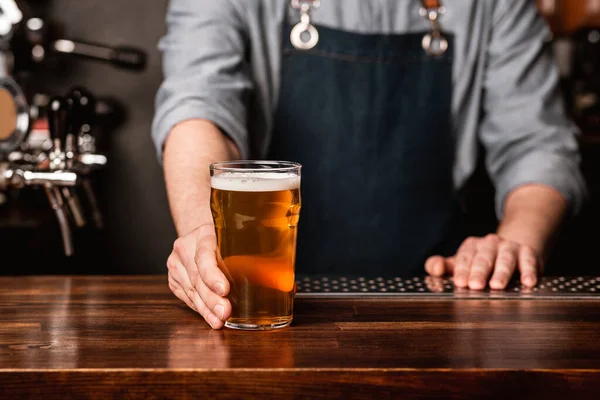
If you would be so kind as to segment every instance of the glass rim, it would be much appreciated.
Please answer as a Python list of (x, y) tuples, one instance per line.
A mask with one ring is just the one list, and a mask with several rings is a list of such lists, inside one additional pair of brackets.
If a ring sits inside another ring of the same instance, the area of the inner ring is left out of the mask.
[(290, 161), (272, 160), (233, 160), (229, 161), (221, 161), (210, 164), (210, 171), (237, 172), (266, 172), (264, 171), (273, 172), (288, 172), (299, 171), (302, 166), (300, 163)]

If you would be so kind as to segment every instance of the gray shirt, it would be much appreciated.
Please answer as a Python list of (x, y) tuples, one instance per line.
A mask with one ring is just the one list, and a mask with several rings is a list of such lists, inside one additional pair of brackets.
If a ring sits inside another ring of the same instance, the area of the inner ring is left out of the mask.
[[(581, 206), (586, 194), (585, 184), (579, 169), (580, 157), (576, 140), (577, 128), (565, 115), (559, 89), (559, 74), (550, 47), (551, 33), (531, 0), (448, 0), (442, 2), (448, 10), (441, 18), (442, 29), (454, 35), (452, 121), (456, 144), (454, 174), (455, 187), (460, 189), (476, 167), (478, 140), (486, 149), (486, 165), (496, 189), (496, 213), (501, 218), (506, 195), (520, 185), (534, 183), (549, 185), (562, 193), (576, 212)], [(152, 135), (160, 158), (164, 141), (174, 125), (185, 120), (199, 118), (210, 120), (222, 129), (240, 148), (243, 158), (264, 158), (269, 143), (280, 83), (281, 42), (290, 38), (283, 35), (284, 18), (291, 24), (299, 22), (299, 13), (290, 7), (290, 0), (170, 0), (167, 17), (168, 31), (158, 44), (163, 56), (164, 80), (157, 93)], [(427, 32), (431, 26), (419, 13), (421, 0), (321, 0), (321, 7), (312, 14), (314, 24), (361, 33), (388, 33)]]

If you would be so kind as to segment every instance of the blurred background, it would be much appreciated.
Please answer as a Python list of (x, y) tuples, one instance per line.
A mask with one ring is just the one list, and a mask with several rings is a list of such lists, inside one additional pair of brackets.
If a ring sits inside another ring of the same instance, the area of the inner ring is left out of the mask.
[[(0, 22), (0, 54), (23, 93), (14, 93), (14, 87), (0, 87), (0, 107), (9, 94), (26, 99), (32, 118), (28, 127), (18, 112), (8, 117), (21, 128), (13, 132), (0, 130), (0, 140), (7, 143), (0, 151), (0, 254), (0, 274), (73, 274), (162, 273), (175, 236), (169, 213), (162, 173), (150, 137), (155, 94), (162, 77), (158, 41), (165, 31), (165, 14), (168, 0), (79, 0), (16, 0), (23, 17), (17, 29), (8, 35), (2, 32), (4, 25)], [(563, 93), (567, 110), (581, 128), (582, 166), (592, 197), (579, 219), (571, 222), (557, 244), (550, 271), (565, 274), (596, 274), (592, 264), (595, 247), (596, 229), (600, 228), (600, 207), (598, 202), (600, 150), (600, 0), (537, 0), (538, 7), (549, 23), (554, 34), (552, 46), (561, 70)], [(480, 167), (466, 190), (471, 234), (483, 234), (494, 229), (496, 222), (493, 212), (493, 191), (484, 169)], [(83, 184), (71, 188), (70, 177), (59, 175), (62, 163), (72, 166)], [(33, 176), (27, 168), (37, 163), (47, 165), (47, 176)], [(66, 202), (62, 216), (51, 204), (62, 199)], [(67, 116), (73, 109), (81, 111), (77, 121)], [(82, 210), (83, 219), (77, 220), (77, 209)], [(65, 245), (66, 235), (72, 239)]]
[[(104, 227), (99, 228), (94, 225), (87, 207), (87, 225), (78, 229), (71, 224), (73, 241), (73, 255), (69, 258), (64, 255), (61, 233), (56, 217), (41, 187), (8, 190), (4, 204), (0, 206), (0, 273), (145, 273), (164, 272), (166, 259), (170, 252), (175, 235), (170, 218), (162, 174), (150, 136), (155, 94), (162, 77), (157, 41), (164, 34), (167, 0), (107, 0), (103, 1), (43, 0), (18, 0), (17, 4), (24, 14), (20, 29), (12, 40), (16, 63), (14, 73), (31, 103), (37, 101), (43, 104), (53, 95), (66, 96), (74, 86), (82, 86), (96, 97), (98, 114), (93, 128), (98, 139), (97, 152), (107, 156), (107, 164), (90, 175)], [(68, 40), (99, 45), (98, 48), (81, 46), (80, 52), (89, 56), (58, 53), (52, 49), (54, 42), (67, 39), (63, 46), (69, 51)], [(131, 48), (131, 53), (124, 52), (122, 64), (110, 58), (114, 54), (100, 46)], [(42, 19), (44, 32), (35, 37), (30, 28), (38, 28), (39, 23), (26, 24), (32, 18)], [(46, 51), (43, 61), (37, 62), (26, 54)], [(137, 51), (144, 52), (146, 61), (136, 59)], [(39, 38), (44, 51), (34, 47)], [(80, 191), (79, 196), (85, 206), (86, 195)]]

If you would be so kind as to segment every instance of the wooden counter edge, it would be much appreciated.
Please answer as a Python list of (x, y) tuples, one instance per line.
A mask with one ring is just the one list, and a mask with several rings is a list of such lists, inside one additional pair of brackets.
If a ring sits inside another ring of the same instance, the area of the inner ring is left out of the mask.
[(581, 398), (596, 398), (600, 392), (600, 370), (582, 369), (536, 369), (528, 370), (506, 369), (447, 369), (359, 368), (259, 369), (100, 369), (22, 369), (0, 370), (0, 398), (26, 398), (41, 395), (44, 399), (89, 398), (299, 398), (369, 398), (402, 394), (411, 397), (480, 398), (542, 398), (546, 399), (563, 398), (574, 394)]

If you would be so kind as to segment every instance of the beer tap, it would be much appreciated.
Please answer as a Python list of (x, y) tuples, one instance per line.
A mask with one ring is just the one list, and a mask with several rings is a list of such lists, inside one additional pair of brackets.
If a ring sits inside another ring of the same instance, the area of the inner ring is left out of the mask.
[(64, 170), (66, 167), (66, 155), (63, 149), (63, 145), (65, 142), (69, 121), (69, 106), (66, 100), (60, 96), (53, 96), (49, 101), (47, 107), (47, 113), (48, 129), (52, 144), (50, 152), (49, 151), (50, 170)]
[[(69, 170), (73, 170), (76, 154), (76, 141), (75, 136), (78, 128), (77, 119), (77, 111), (74, 102), (68, 98), (66, 99), (67, 111), (67, 121), (66, 126), (67, 128), (65, 132), (62, 152), (64, 156), (65, 169)], [(75, 224), (79, 228), (85, 226), (86, 222), (79, 198), (74, 188), (62, 187), (62, 193), (68, 204)]]
[[(97, 102), (94, 96), (84, 88), (80, 86), (75, 86), (70, 91), (68, 95), (69, 100), (74, 104), (74, 110), (77, 115), (76, 120), (76, 140), (79, 158), (79, 161), (88, 166), (90, 158), (83, 158), (82, 155), (90, 155), (96, 153), (96, 140), (92, 133), (92, 128), (95, 124), (96, 108)], [(105, 165), (100, 161), (99, 166)]]
[(72, 151), (76, 151), (75, 159), (79, 162), (75, 165), (81, 176), (81, 185), (86, 195), (91, 211), (93, 221), (96, 228), (101, 229), (104, 225), (103, 218), (99, 208), (96, 196), (89, 178), (89, 174), (94, 170), (103, 167), (107, 161), (105, 156), (100, 154), (96, 154), (96, 140), (92, 132), (96, 113), (96, 98), (83, 87), (75, 87), (71, 89), (68, 98), (73, 105), (74, 117), (74, 133), (72, 141), (77, 144)]
[[(68, 108), (68, 104), (65, 99), (59, 96), (55, 96), (49, 102), (47, 109), (47, 113), (49, 133), (52, 140), (52, 148), (49, 154), (49, 167), (50, 171), (59, 172), (65, 171), (66, 167), (66, 155), (63, 149), (63, 143), (65, 142), (68, 125), (69, 112)], [(65, 255), (69, 256), (73, 255), (73, 247), (71, 231), (63, 196), (57, 186), (50, 183), (44, 184), (44, 190), (49, 201), (57, 217), (62, 235)], [(72, 202), (68, 204), (73, 214), (75, 220), (80, 212)]]
[[(74, 187), (77, 183), (77, 174), (71, 171), (66, 171), (59, 168), (54, 168), (41, 170), (37, 169), (38, 165), (34, 165), (25, 163), (21, 164), (16, 164), (10, 161), (4, 161), (0, 163), (0, 191), (4, 192), (10, 189), (20, 190), (26, 187), (42, 187), (57, 218), (63, 241), (64, 250), (65, 254), (69, 256), (73, 254), (73, 246), (70, 228), (61, 194), (57, 188), (70, 187)], [(55, 163), (60, 164), (60, 157), (55, 157)], [(50, 115), (54, 118), (58, 119), (59, 115), (54, 115), (51, 111)], [(60, 126), (60, 123), (54, 123), (55, 127)], [(57, 137), (57, 144), (59, 140)]]
[(47, 77), (53, 73), (62, 74), (68, 70), (66, 62), (76, 59), (105, 63), (121, 70), (140, 72), (146, 68), (147, 55), (143, 49), (130, 46), (114, 46), (64, 38), (62, 26), (46, 19), (40, 9), (28, 7), (21, 14), (19, 0), (0, 0), (0, 98), (0, 113), (0, 204), (5, 212), (17, 214), (15, 226), (29, 221), (29, 208), (38, 208), (37, 203), (24, 202), (22, 210), (18, 200), (30, 198), (18, 194), (32, 188), (35, 195), (46, 196), (58, 221), (65, 256), (74, 255), (73, 239), (77, 229), (86, 226), (102, 228), (104, 223), (96, 193), (94, 173), (106, 166), (107, 158), (100, 150), (102, 135), (112, 131), (124, 121), (125, 108), (111, 96), (95, 98), (85, 88), (78, 86), (56, 96), (47, 92)]
[[(49, 155), (50, 167), (51, 170), (73, 170), (74, 146), (73, 122), (74, 116), (72, 103), (61, 97), (55, 96), (50, 101), (48, 107), (48, 119), (49, 131), (52, 142), (52, 148)], [(60, 192), (66, 201), (73, 219), (76, 226), (80, 228), (85, 225), (85, 221), (80, 202), (77, 195), (72, 188), (66, 187), (62, 187)], [(53, 190), (58, 198), (59, 205), (61, 200), (56, 187)]]
[(67, 171), (45, 172), (35, 171), (18, 168), (11, 168), (9, 163), (4, 162), (0, 164), (0, 190), (6, 190), (10, 188), (21, 189), (25, 187), (50, 185), (64, 187), (74, 187), (77, 182), (77, 174)]

